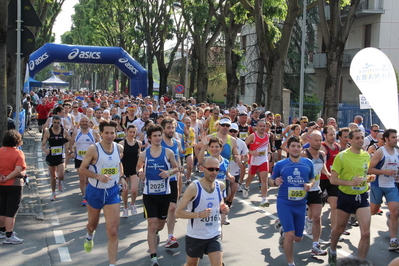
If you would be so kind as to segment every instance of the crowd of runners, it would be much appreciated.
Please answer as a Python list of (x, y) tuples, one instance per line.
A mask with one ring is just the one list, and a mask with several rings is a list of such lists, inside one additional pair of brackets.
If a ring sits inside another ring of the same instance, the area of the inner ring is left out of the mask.
[[(312, 256), (328, 256), (328, 265), (337, 265), (337, 244), (345, 236), (348, 223), (359, 227), (361, 232), (358, 248), (359, 261), (366, 258), (370, 244), (370, 227), (371, 215), (383, 213), (380, 208), (384, 197), (390, 211), (386, 213), (390, 241), (387, 245), (390, 251), (399, 250), (399, 245), (396, 238), (398, 225), (399, 193), (397, 188), (399, 160), (396, 129), (380, 130), (379, 125), (373, 124), (367, 135), (361, 116), (356, 116), (348, 127), (338, 128), (335, 118), (309, 120), (306, 116), (292, 119), (291, 124), (283, 124), (281, 114), (275, 114), (256, 104), (244, 105), (240, 100), (236, 106), (225, 108), (206, 102), (197, 103), (194, 98), (174, 100), (165, 96), (157, 100), (153, 98), (103, 92), (62, 93), (58, 91), (40, 91), (38, 96), (34, 91), (25, 101), (37, 100), (32, 106), (37, 114), (39, 130), (42, 134), (42, 151), (46, 154), (52, 192), (51, 200), (56, 202), (57, 192), (65, 189), (64, 173), (70, 171), (67, 166), (72, 159), (77, 171), (82, 199), (81, 206), (87, 206), (88, 220), (84, 248), (88, 253), (92, 250), (101, 210), (106, 218), (109, 262), (113, 266), (117, 260), (119, 218), (137, 214), (136, 200), (140, 188), (143, 195), (144, 216), (148, 223), (147, 239), (150, 253), (151, 265), (159, 265), (157, 254), (159, 232), (166, 224), (168, 236), (165, 248), (177, 248), (180, 244), (174, 236), (175, 218), (189, 219), (185, 243), (188, 265), (196, 265), (206, 253), (212, 265), (223, 265), (221, 225), (230, 225), (228, 214), (238, 192), (244, 198), (249, 198), (251, 183), (257, 176), (261, 192), (260, 208), (269, 208), (268, 187), (278, 187), (276, 229), (280, 234), (279, 244), (283, 249), (288, 265), (294, 265), (294, 242), (300, 242), (305, 232), (313, 237), (313, 244), (309, 249)], [(331, 246), (325, 251), (320, 246), (322, 208), (326, 202), (330, 205)], [(201, 178), (195, 178), (194, 172), (201, 172)]]

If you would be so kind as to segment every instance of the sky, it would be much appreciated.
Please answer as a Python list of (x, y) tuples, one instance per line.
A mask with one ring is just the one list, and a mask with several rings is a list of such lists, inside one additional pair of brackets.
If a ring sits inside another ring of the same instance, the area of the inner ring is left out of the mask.
[(66, 0), (63, 5), (62, 9), (57, 18), (54, 24), (53, 29), (53, 33), (55, 33), (55, 43), (60, 44), (61, 42), (61, 35), (67, 31), (69, 31), (71, 27), (72, 23), (71, 17), (74, 13), (75, 12), (73, 6), (80, 2), (78, 1), (80, 0)]

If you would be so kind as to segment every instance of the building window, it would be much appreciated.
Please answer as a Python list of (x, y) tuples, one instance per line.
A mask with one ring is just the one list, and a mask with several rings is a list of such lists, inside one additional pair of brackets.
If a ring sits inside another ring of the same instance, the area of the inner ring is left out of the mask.
[(245, 76), (241, 76), (240, 79), (240, 87), (241, 95), (245, 95)]
[(247, 45), (247, 35), (243, 35), (242, 37), (241, 35), (242, 49), (245, 54), (246, 53)]
[(364, 26), (365, 30), (364, 31), (364, 46), (363, 48), (371, 47), (371, 36), (372, 24), (369, 24)]

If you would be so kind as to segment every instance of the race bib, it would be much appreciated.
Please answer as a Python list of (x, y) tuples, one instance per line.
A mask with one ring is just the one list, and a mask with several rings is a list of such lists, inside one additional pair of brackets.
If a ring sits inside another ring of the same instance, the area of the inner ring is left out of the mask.
[(276, 139), (281, 139), (281, 135), (280, 134), (276, 134)]
[(248, 137), (248, 132), (240, 132), (239, 134), (239, 138), (244, 139)]
[(112, 167), (114, 168), (102, 168), (101, 173), (101, 174), (106, 175), (114, 175), (118, 174), (118, 168), (116, 167)]
[(121, 131), (123, 132), (117, 132), (117, 138), (124, 138), (126, 136), (125, 133), (126, 132)]
[(53, 146), (55, 147), (51, 147), (51, 155), (53, 156), (57, 156), (62, 155), (62, 146)]
[(259, 151), (259, 156), (265, 155), (267, 153), (265, 151), (261, 151), (260, 153)]
[(288, 199), (294, 201), (298, 201), (304, 199), (306, 195), (306, 192), (303, 187), (288, 187)]
[(205, 218), (201, 218), (200, 221), (206, 224), (204, 225), (206, 226), (212, 226), (213, 224), (218, 222), (219, 221), (219, 217), (221, 217), (217, 214), (214, 213), (210, 216)]
[(317, 174), (315, 177), (315, 179), (316, 181), (320, 180), (320, 174)]
[(166, 192), (166, 189), (165, 180), (149, 180), (149, 192), (150, 194), (161, 193)]
[(80, 150), (76, 153), (80, 156), (83, 156), (84, 157), (86, 153), (86, 151), (84, 150)]

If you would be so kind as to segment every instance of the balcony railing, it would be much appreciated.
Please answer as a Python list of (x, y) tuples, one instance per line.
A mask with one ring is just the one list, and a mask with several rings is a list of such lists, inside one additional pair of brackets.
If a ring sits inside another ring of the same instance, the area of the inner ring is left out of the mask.
[[(313, 64), (310, 64), (310, 67), (312, 67), (316, 69), (325, 68), (326, 68), (327, 62), (327, 57), (326, 53), (315, 53), (313, 56)], [(344, 51), (343, 62), (343, 67), (349, 67), (353, 58), (356, 54), (358, 52), (362, 49), (358, 48), (355, 48), (357, 49), (347, 49)]]
[[(362, 0), (359, 5), (356, 12), (357, 16), (357, 18), (360, 18), (374, 15), (379, 14), (383, 14), (385, 13), (384, 6), (384, 0)], [(341, 17), (345, 19), (347, 15), (349, 10), (349, 6), (346, 7), (345, 6), (341, 12)], [(328, 21), (330, 18), (330, 6), (326, 4), (325, 9), (325, 14)]]

